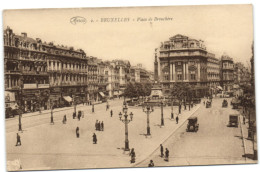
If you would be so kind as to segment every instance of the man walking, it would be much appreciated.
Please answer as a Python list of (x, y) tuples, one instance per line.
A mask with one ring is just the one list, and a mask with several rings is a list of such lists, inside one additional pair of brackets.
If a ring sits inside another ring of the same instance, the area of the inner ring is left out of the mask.
[(159, 156), (163, 157), (164, 156), (164, 152), (163, 154), (164, 151), (164, 149), (161, 143), (160, 145), (160, 149), (161, 155)]
[(176, 124), (178, 124), (179, 118), (177, 115), (176, 120)]
[(163, 160), (168, 161), (169, 161), (169, 151), (166, 147), (165, 155), (165, 159)]
[(179, 104), (179, 114), (181, 114), (181, 104)]
[(243, 115), (243, 123), (245, 126), (245, 115)]
[(98, 120), (96, 120), (95, 127), (96, 132), (98, 129)]
[(79, 134), (79, 127), (77, 127), (76, 130), (76, 136), (78, 139), (80, 135)]
[(111, 118), (113, 115), (113, 110), (111, 110), (110, 112)]
[(102, 120), (101, 125), (101, 131), (104, 131), (104, 124)]
[(94, 133), (92, 137), (93, 137), (93, 144), (97, 144), (97, 137), (95, 133)]
[(20, 147), (21, 145), (21, 139), (19, 134), (17, 132), (17, 139), (16, 146), (18, 146), (18, 143)]

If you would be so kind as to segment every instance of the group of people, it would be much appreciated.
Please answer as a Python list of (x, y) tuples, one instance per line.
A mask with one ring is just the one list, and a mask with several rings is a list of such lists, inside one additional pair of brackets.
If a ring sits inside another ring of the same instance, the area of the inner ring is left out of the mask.
[[(165, 149), (165, 153), (164, 154), (164, 149), (162, 144), (160, 144), (160, 157), (163, 158), (164, 158), (164, 160), (168, 162), (169, 160), (169, 152), (168, 148)], [(150, 164), (149, 162), (148, 167), (154, 167), (154, 163), (153, 160), (150, 160)]]
[(103, 121), (101, 122), (97, 120), (96, 121), (95, 126), (95, 130), (98, 131), (104, 131), (104, 125)]
[(163, 159), (163, 156), (165, 161), (169, 161), (169, 151), (166, 147), (165, 152), (165, 156), (164, 153), (164, 149), (162, 144), (160, 144), (160, 151), (161, 155), (160, 155)]

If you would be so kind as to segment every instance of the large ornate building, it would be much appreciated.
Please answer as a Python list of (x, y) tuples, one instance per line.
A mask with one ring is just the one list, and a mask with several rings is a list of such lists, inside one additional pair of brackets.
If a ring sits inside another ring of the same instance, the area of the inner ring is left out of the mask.
[(42, 43), (40, 39), (33, 39), (28, 37), (26, 33), (22, 33), (21, 35), (17, 35), (13, 33), (13, 30), (8, 27), (4, 32), (4, 48), (5, 88), (9, 95), (13, 95), (14, 99), (14, 103), (21, 107), (25, 111), (34, 111), (40, 108), (47, 109), (48, 107), (47, 101), (50, 93), (49, 88), (49, 77), (47, 71), (47, 52), (43, 49)]
[[(162, 85), (162, 90), (164, 95), (166, 96), (170, 94), (170, 90), (174, 83), (179, 82), (186, 82), (190, 84), (196, 90), (196, 94), (201, 96), (205, 94), (208, 90), (207, 83), (207, 61), (209, 56), (213, 56), (207, 50), (202, 40), (198, 40), (190, 38), (179, 34), (172, 37), (167, 41), (163, 42), (160, 47), (158, 56), (159, 60), (155, 59), (155, 66), (157, 66), (157, 60), (158, 62), (158, 72), (159, 80)], [(157, 77), (155, 75), (155, 80)], [(155, 69), (155, 73), (157, 72)]]
[(13, 95), (16, 104), (25, 112), (35, 111), (41, 109), (49, 109), (51, 105), (58, 107), (72, 103), (72, 97), (81, 102), (86, 100), (87, 82), (87, 64), (88, 60), (84, 51), (82, 50), (74, 50), (73, 47), (67, 47), (55, 45), (52, 43), (48, 43), (42, 42), (42, 40), (38, 38), (35, 39), (28, 37), (26, 33), (19, 35), (14, 34), (12, 30), (8, 27), (4, 32), (4, 51), (5, 73), (5, 91)]

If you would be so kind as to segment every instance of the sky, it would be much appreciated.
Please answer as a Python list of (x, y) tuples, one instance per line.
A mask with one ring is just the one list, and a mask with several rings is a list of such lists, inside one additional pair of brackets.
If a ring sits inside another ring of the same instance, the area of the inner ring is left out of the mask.
[[(24, 32), (28, 33), (28, 37), (39, 38), (47, 42), (53, 42), (56, 44), (70, 46), (83, 49), (88, 55), (100, 58), (104, 60), (121, 59), (130, 61), (131, 65), (142, 63), (145, 68), (149, 70), (153, 70), (154, 56), (154, 49), (160, 46), (161, 42), (167, 41), (171, 37), (177, 34), (181, 34), (196, 39), (202, 39), (208, 51), (214, 53), (218, 59), (224, 52), (234, 59), (235, 62), (242, 62), (248, 68), (252, 54), (251, 47), (253, 40), (253, 20), (252, 11), (253, 9), (251, 5), (221, 5), (215, 6), (211, 6), (182, 6), (160, 7), (150, 7), (108, 8), (88, 8), (66, 9), (49, 9), (27, 10), (6, 10), (3, 14), (3, 19), (4, 29), (8, 26), (17, 34)], [(124, 22), (101, 22), (101, 18), (119, 18), (124, 20)], [(73, 17), (84, 20), (84, 22), (70, 23)], [(155, 21), (155, 18), (167, 18), (170, 20), (159, 21)], [(148, 21), (151, 17), (152, 21)]]

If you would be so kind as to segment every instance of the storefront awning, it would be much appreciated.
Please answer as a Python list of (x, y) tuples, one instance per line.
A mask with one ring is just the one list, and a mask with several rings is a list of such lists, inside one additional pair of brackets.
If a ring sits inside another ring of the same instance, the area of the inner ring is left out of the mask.
[(222, 90), (224, 89), (220, 86), (217, 86), (217, 89)]
[(63, 96), (64, 99), (68, 102), (72, 102), (72, 98), (69, 96)]
[(120, 94), (118, 92), (114, 92), (114, 95), (117, 96)]
[(102, 97), (106, 97), (105, 96), (103, 92), (99, 92), (99, 93)]

